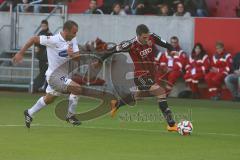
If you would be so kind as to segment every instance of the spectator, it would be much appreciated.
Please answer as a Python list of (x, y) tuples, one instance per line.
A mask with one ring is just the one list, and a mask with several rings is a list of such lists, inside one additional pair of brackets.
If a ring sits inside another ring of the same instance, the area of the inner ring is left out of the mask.
[(22, 4), (19, 9), (19, 12), (28, 12), (29, 10), (30, 5), (29, 7), (29, 1), (27, 0), (22, 0), (22, 3), (20, 4)]
[(90, 0), (89, 7), (89, 8), (86, 12), (85, 10), (85, 14), (103, 14), (102, 10), (98, 9), (97, 6), (97, 1), (95, 0)]
[(240, 53), (238, 53), (233, 59), (233, 70), (234, 70), (232, 74), (230, 74), (225, 78), (225, 82), (226, 86), (231, 92), (232, 95), (234, 99), (232, 100), (236, 101), (240, 101)]
[[(35, 47), (36, 57), (39, 61), (39, 74), (34, 80), (33, 91), (36, 92), (42, 89), (45, 90), (44, 86), (45, 88), (46, 86), (45, 73), (48, 67), (48, 63), (46, 47), (41, 45), (36, 45)], [(41, 30), (38, 35), (38, 36), (43, 35), (47, 36), (51, 36), (52, 34), (49, 29), (48, 25), (48, 21), (46, 20), (42, 20), (41, 25)], [(45, 83), (45, 87), (44, 85)]]
[(126, 12), (122, 9), (121, 8), (121, 4), (119, 3), (115, 3), (113, 6), (113, 10), (111, 14), (112, 15), (126, 15)]
[(209, 68), (210, 65), (210, 61), (208, 56), (206, 52), (201, 43), (196, 43), (192, 51), (192, 53), (189, 59), (188, 63), (185, 68), (186, 72), (186, 73), (184, 76), (185, 81), (191, 89), (193, 98), (198, 98), (200, 94), (199, 93), (198, 85), (200, 80), (204, 79), (204, 77)]
[(41, 8), (39, 5), (40, 4), (44, 3), (43, 2), (43, 0), (32, 0), (32, 2), (31, 0), (29, 4), (32, 5), (34, 5), (33, 10), (34, 13), (39, 13)]
[(138, 0), (124, 0), (123, 3), (124, 9), (127, 14), (136, 14), (136, 1)]
[(172, 15), (173, 15), (174, 12), (177, 4), (183, 1), (177, 0), (164, 0), (163, 3), (168, 5), (169, 9), (169, 14)]
[(103, 4), (102, 9), (105, 14), (110, 14), (112, 12), (112, 8), (115, 3), (120, 3), (122, 5), (123, 4), (123, 0), (103, 0)]
[(162, 16), (169, 16), (170, 15), (169, 12), (169, 8), (167, 4), (164, 4), (160, 7), (159, 14), (157, 15)]
[(232, 63), (232, 58), (230, 53), (226, 52), (224, 48), (224, 44), (221, 42), (217, 42), (216, 45), (216, 53), (214, 54), (213, 55), (210, 60), (211, 61), (211, 65), (209, 73), (205, 75), (205, 80), (208, 86), (208, 89), (212, 100), (219, 100), (221, 97), (221, 87), (224, 82), (224, 78), (229, 74), (231, 65)]
[[(21, 6), (20, 5), (20, 10), (18, 11), (23, 12), (27, 12), (32, 11), (31, 7), (32, 9), (33, 7), (33, 12), (35, 13), (39, 13), (41, 8), (39, 5), (40, 4), (42, 4), (44, 0), (22, 0), (22, 4), (25, 4)], [(31, 5), (35, 5), (32, 7), (31, 6)]]
[(157, 57), (156, 60), (159, 65), (159, 72), (157, 76), (157, 81), (162, 81), (166, 80), (167, 82), (166, 88), (168, 93), (171, 91), (173, 86), (176, 82), (178, 78), (182, 76), (183, 68), (184, 70), (187, 60), (187, 55), (181, 48), (179, 44), (179, 40), (178, 37), (174, 36), (172, 38), (171, 36), (170, 42), (175, 52), (171, 52), (167, 50), (166, 52), (160, 52)]
[(183, 3), (178, 3), (176, 7), (176, 12), (172, 15), (174, 16), (178, 16), (189, 17), (192, 15), (190, 13), (185, 11), (185, 7)]
[(138, 15), (157, 15), (158, 11), (160, 7), (163, 2), (163, 0), (150, 0), (152, 1), (146, 0), (139, 0), (137, 4), (136, 13)]
[(185, 0), (184, 3), (185, 7), (186, 5), (186, 10), (187, 10), (194, 16), (200, 17), (204, 17), (208, 16), (208, 8), (205, 0)]

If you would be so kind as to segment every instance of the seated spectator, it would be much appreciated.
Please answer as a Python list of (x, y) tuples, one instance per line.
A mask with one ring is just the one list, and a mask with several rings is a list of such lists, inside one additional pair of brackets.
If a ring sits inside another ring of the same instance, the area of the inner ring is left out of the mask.
[(183, 1), (181, 0), (163, 0), (163, 4), (167, 4), (169, 8), (169, 11), (170, 15), (173, 15), (174, 12), (177, 4)]
[(170, 15), (169, 11), (169, 8), (167, 4), (163, 4), (160, 8), (158, 15), (161, 16), (169, 16)]
[(233, 101), (240, 101), (240, 53), (238, 53), (233, 59), (233, 73), (228, 75), (225, 79), (225, 81), (226, 87), (230, 90), (233, 97), (234, 98)]
[(39, 13), (41, 8), (39, 5), (40, 4), (44, 3), (43, 2), (43, 0), (32, 0), (32, 2), (31, 0), (29, 4), (32, 5), (34, 5), (33, 10), (34, 13)]
[(192, 15), (190, 13), (185, 11), (185, 7), (183, 3), (178, 3), (176, 7), (176, 12), (172, 15), (174, 16), (178, 16), (189, 17)]
[(158, 11), (160, 7), (163, 2), (162, 0), (150, 0), (152, 1), (146, 0), (139, 0), (137, 4), (136, 10), (136, 14), (139, 15), (157, 15)]
[(185, 7), (186, 5), (186, 10), (187, 10), (194, 16), (200, 17), (204, 17), (208, 16), (208, 9), (207, 4), (205, 0), (185, 0), (184, 3)]
[(103, 14), (102, 10), (98, 9), (97, 6), (97, 1), (95, 0), (90, 0), (89, 7), (89, 8), (86, 12), (85, 10), (85, 14)]
[(27, 0), (22, 0), (22, 3), (19, 4), (23, 4), (19, 7), (19, 12), (28, 12), (30, 7), (29, 5), (29, 1)]
[(210, 65), (210, 61), (208, 56), (201, 43), (196, 43), (192, 51), (192, 53), (189, 59), (188, 63), (185, 68), (186, 72), (186, 73), (184, 76), (185, 81), (191, 89), (193, 98), (198, 98), (199, 96), (199, 92), (198, 85), (201, 79), (202, 80), (203, 80), (205, 75), (208, 70)]
[(126, 15), (126, 12), (122, 9), (121, 8), (121, 4), (119, 3), (115, 3), (113, 6), (113, 12), (112, 10), (111, 15)]
[(20, 6), (19, 11), (22, 12), (26, 12), (33, 11), (35, 13), (39, 13), (41, 8), (39, 5), (39, 4), (43, 4), (47, 2), (44, 0), (22, 0), (22, 3), (20, 3), (25, 5)]
[(122, 1), (124, 0), (103, 0), (103, 6), (101, 8), (104, 14), (111, 14), (113, 5), (116, 3), (120, 3), (122, 6)]
[(124, 0), (123, 3), (124, 9), (127, 14), (136, 14), (136, 2), (135, 4), (136, 0)]
[(231, 66), (232, 66), (232, 57), (230, 53), (226, 52), (224, 48), (224, 44), (221, 42), (217, 42), (216, 45), (216, 53), (212, 55), (210, 59), (211, 63), (210, 69), (209, 73), (205, 75), (205, 80), (208, 86), (208, 89), (212, 100), (220, 100), (221, 96), (221, 87), (223, 83), (224, 85), (224, 78), (229, 74)]
[(159, 71), (157, 74), (157, 81), (167, 81), (167, 82), (166, 86), (168, 94), (172, 89), (173, 85), (176, 83), (177, 79), (181, 77), (182, 75), (183, 70), (185, 67), (187, 60), (187, 55), (181, 48), (179, 44), (179, 40), (178, 37), (175, 36), (171, 37), (170, 42), (175, 52), (171, 52), (167, 50), (166, 52), (160, 52), (157, 57), (156, 60), (157, 64), (159, 65), (158, 69)]

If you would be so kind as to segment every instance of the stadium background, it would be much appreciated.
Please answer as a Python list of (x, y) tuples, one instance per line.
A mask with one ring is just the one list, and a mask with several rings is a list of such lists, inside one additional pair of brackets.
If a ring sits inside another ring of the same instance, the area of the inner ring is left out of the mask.
[[(123, 107), (114, 119), (107, 114), (99, 118), (84, 122), (80, 127), (74, 127), (57, 118), (55, 111), (56, 104), (65, 98), (59, 98), (55, 103), (50, 105), (37, 114), (30, 130), (26, 129), (24, 122), (23, 111), (35, 103), (42, 93), (31, 94), (27, 92), (29, 86), (31, 74), (31, 50), (26, 55), (24, 63), (16, 66), (11, 64), (11, 58), (30, 36), (34, 34), (42, 19), (46, 18), (49, 14), (20, 13), (16, 22), (15, 12), (12, 16), (9, 12), (0, 12), (0, 85), (5, 88), (0, 91), (0, 160), (71, 160), (103, 160), (157, 160), (161, 159), (176, 160), (239, 160), (240, 154), (239, 150), (240, 128), (239, 103), (228, 101), (218, 101), (169, 98), (167, 102), (176, 115), (176, 120), (180, 122), (183, 118), (191, 121), (194, 127), (193, 134), (187, 137), (183, 137), (175, 133), (166, 132), (166, 124), (164, 120), (160, 120), (159, 111), (155, 99), (149, 98), (138, 103), (136, 107)], [(88, 0), (78, 0), (68, 4), (68, 15), (62, 14), (54, 14), (49, 19), (50, 28), (52, 32), (59, 32), (63, 23), (66, 19), (74, 19), (79, 25), (78, 41), (82, 44), (97, 37), (110, 42), (118, 42), (135, 37), (135, 26), (140, 23), (146, 23), (152, 31), (160, 35), (167, 40), (174, 35), (180, 37), (180, 44), (189, 55), (195, 42), (202, 42), (207, 49), (209, 54), (215, 53), (215, 40), (222, 40), (225, 44), (227, 50), (233, 54), (240, 51), (239, 40), (240, 34), (239, 30), (240, 20), (236, 17), (235, 10), (240, 2), (236, 0), (222, 1), (214, 0), (208, 0), (208, 4), (211, 9), (211, 17), (207, 18), (160, 17), (154, 16), (132, 16), (122, 17), (106, 15), (86, 15), (78, 14), (88, 8)], [(81, 97), (78, 108), (79, 113), (88, 111), (98, 105), (99, 101)], [(182, 80), (174, 91), (176, 96), (178, 91), (186, 87)], [(38, 61), (33, 60), (34, 74), (37, 75)], [(24, 86), (24, 93), (16, 90)], [(225, 98), (230, 99), (229, 93), (225, 93)], [(10, 90), (8, 85), (14, 88)], [(204, 94), (207, 98), (205, 90)]]

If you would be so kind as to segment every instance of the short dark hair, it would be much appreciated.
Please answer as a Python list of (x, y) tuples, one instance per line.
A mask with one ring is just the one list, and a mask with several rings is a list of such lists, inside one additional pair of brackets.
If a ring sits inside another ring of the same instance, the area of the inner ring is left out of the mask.
[(145, 24), (141, 24), (137, 26), (136, 30), (136, 34), (139, 36), (145, 33), (149, 33), (149, 29)]
[(216, 47), (219, 48), (224, 48), (224, 43), (221, 41), (217, 41), (216, 43)]
[(47, 20), (43, 20), (42, 19), (41, 24), (46, 24), (48, 27), (48, 21)]
[(169, 39), (172, 40), (174, 40), (179, 41), (179, 40), (177, 36), (173, 36)]
[(65, 22), (63, 28), (63, 30), (67, 30), (70, 31), (74, 25), (75, 26), (78, 28), (78, 24), (75, 22), (71, 20), (69, 20)]

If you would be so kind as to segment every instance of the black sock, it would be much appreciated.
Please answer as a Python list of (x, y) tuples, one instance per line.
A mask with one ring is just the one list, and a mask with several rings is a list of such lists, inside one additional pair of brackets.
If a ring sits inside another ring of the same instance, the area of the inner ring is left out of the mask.
[(175, 122), (173, 118), (172, 113), (169, 107), (168, 108), (167, 100), (165, 99), (161, 99), (159, 102), (159, 107), (163, 114), (165, 119), (166, 119), (167, 122), (170, 127), (174, 126), (175, 124)]
[(118, 101), (117, 108), (119, 108), (125, 105), (134, 105), (135, 104), (135, 100), (133, 96), (131, 95), (130, 95), (126, 96), (126, 97), (121, 99), (121, 100)]
[(117, 108), (119, 108), (127, 104), (122, 100), (119, 100), (117, 106)]

